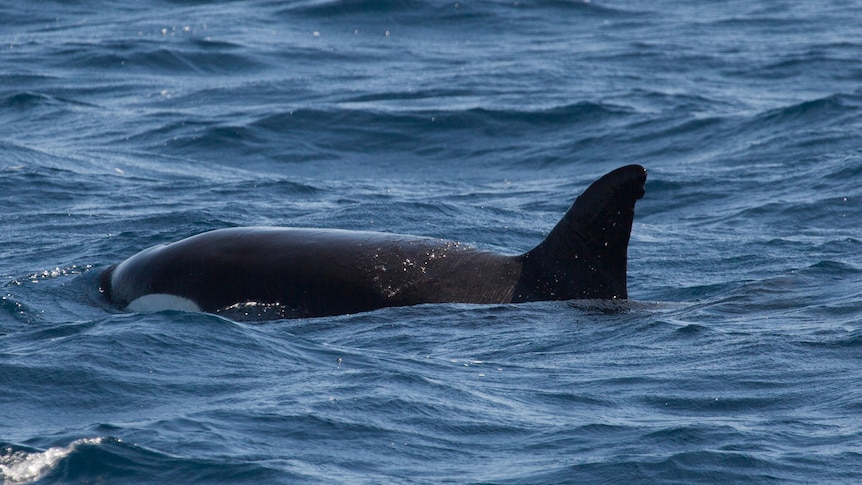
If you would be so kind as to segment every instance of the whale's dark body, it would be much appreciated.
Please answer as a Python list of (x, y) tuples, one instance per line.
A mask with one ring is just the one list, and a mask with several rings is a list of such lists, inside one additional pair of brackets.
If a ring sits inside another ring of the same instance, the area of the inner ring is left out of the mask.
[(575, 202), (542, 243), (525, 254), (510, 256), (478, 250), (459, 243), (431, 238), (371, 232), (293, 228), (236, 228), (217, 230), (147, 249), (103, 271), (99, 288), (112, 303), (132, 311), (173, 309), (218, 312), (250, 307), (275, 308), (277, 317), (310, 317), (362, 312), (384, 307), (450, 302), (475, 303), (502, 303), (550, 300), (627, 298), (626, 275), (628, 243), (633, 219), (635, 202), (643, 196), (646, 170), (634, 164), (613, 171), (592, 184)]

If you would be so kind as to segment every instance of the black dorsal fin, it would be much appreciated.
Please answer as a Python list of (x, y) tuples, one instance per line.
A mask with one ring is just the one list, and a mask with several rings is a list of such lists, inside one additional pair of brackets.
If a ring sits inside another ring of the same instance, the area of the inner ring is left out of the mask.
[(644, 195), (646, 170), (638, 165), (630, 165), (610, 172), (595, 182), (578, 198), (541, 244), (522, 256), (523, 269), (513, 295), (513, 301), (585, 299), (627, 299), (626, 271), (627, 267), (627, 251), (636, 201)]

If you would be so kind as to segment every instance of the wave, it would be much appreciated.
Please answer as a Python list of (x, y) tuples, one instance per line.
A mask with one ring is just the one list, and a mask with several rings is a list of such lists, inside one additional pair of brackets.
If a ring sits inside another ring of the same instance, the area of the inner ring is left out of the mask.
[(500, 0), (477, 4), (466, 2), (454, 2), (438, 3), (425, 0), (387, 0), (383, 1), (361, 0), (304, 0), (293, 4), (282, 10), (280, 14), (295, 14), (321, 18), (342, 18), (346, 16), (414, 15), (441, 20), (499, 17), (501, 9), (514, 12), (536, 10), (552, 10), (569, 14), (585, 14), (600, 15), (605, 17), (629, 13), (629, 11), (588, 0)]
[(54, 96), (36, 92), (23, 92), (15, 94), (9, 95), (0, 103), (0, 107), (7, 107), (13, 109), (24, 111), (29, 111), (37, 108), (46, 107), (68, 106), (75, 107), (94, 107), (94, 104), (78, 101), (73, 99)]
[[(414, 154), (404, 159), (402, 163), (427, 163), (428, 158), (450, 161), (501, 151), (499, 138), (505, 133), (512, 134), (506, 156), (528, 159), (528, 153), (537, 149), (528, 142), (532, 133), (550, 141), (581, 127), (588, 133), (596, 127), (617, 123), (633, 114), (624, 106), (603, 103), (583, 102), (545, 109), (506, 109), (431, 107), (387, 109), (388, 99), (423, 99), (427, 94), (390, 93), (349, 99), (329, 108), (301, 108), (264, 113), (243, 113), (237, 116), (248, 121), (234, 122), (177, 113), (161, 114), (162, 122), (130, 137), (128, 141), (148, 149), (165, 149), (177, 156), (237, 162), (239, 166), (276, 160), (286, 162), (306, 162), (361, 157), (377, 153)], [(273, 147), (284, 147), (285, 151), (275, 152)], [(441, 99), (435, 96), (434, 103), (441, 103)]]
[(43, 451), (11, 446), (7, 445), (3, 447), (3, 452), (0, 456), (0, 475), (4, 480), (4, 484), (24, 484), (38, 481), (56, 469), (61, 461), (82, 448), (89, 446), (96, 446), (103, 443), (103, 438), (86, 438), (77, 440), (64, 447), (53, 447)]
[(70, 482), (114, 481), (134, 483), (190, 483), (211, 481), (256, 483), (300, 479), (302, 475), (293, 475), (282, 470), (275, 470), (260, 464), (178, 457), (141, 447), (113, 437), (78, 438), (65, 446), (57, 446), (42, 450), (10, 444), (3, 446), (0, 456), (0, 473), (6, 485), (34, 483), (43, 480), (47, 482)]
[(860, 108), (862, 104), (862, 97), (854, 95), (834, 94), (825, 97), (804, 101), (764, 112), (750, 122), (754, 125), (764, 125), (768, 127), (781, 126), (785, 128), (802, 124), (806, 126), (826, 126), (846, 123), (848, 118), (858, 119)]

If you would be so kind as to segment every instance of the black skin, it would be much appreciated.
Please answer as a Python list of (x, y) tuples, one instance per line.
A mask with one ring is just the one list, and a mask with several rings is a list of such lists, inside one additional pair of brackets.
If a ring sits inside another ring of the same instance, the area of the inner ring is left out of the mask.
[(382, 233), (320, 229), (282, 228), (235, 228), (212, 231), (142, 251), (122, 263), (108, 268), (101, 275), (100, 289), (111, 302), (123, 308), (138, 297), (155, 292), (185, 297), (197, 303), (203, 311), (216, 313), (252, 303), (278, 309), (276, 317), (312, 317), (362, 312), (387, 307), (450, 302), (486, 304), (550, 300), (592, 299), (627, 299), (626, 274), (628, 241), (632, 226), (635, 202), (644, 195), (645, 169), (635, 164), (614, 170), (593, 183), (575, 202), (541, 244), (525, 254), (510, 256), (478, 250), (454, 242), (430, 238)]

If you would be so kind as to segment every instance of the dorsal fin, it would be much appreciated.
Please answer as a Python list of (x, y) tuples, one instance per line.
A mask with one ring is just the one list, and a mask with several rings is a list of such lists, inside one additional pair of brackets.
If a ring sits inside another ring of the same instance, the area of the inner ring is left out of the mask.
[(523, 269), (513, 295), (513, 301), (585, 299), (627, 299), (626, 271), (627, 267), (627, 250), (633, 219), (635, 202), (643, 196), (647, 170), (637, 164), (613, 170), (595, 182), (578, 198), (541, 244), (522, 256)]

